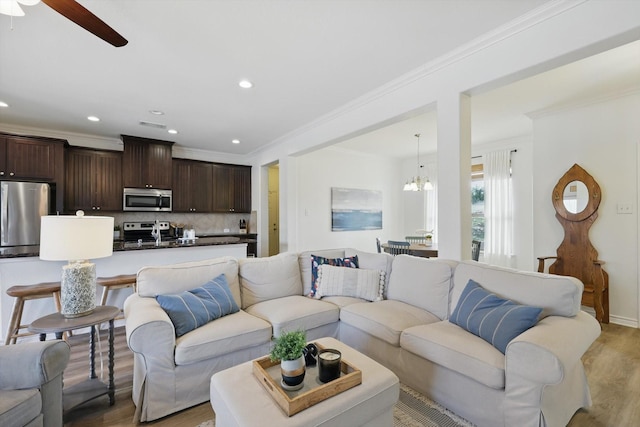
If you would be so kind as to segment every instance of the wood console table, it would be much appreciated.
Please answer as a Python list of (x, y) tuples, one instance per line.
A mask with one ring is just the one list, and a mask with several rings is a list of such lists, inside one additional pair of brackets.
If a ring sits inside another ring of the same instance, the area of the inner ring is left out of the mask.
[[(40, 334), (40, 340), (45, 341), (47, 333), (54, 333), (57, 339), (61, 339), (64, 332), (90, 327), (90, 374), (88, 380), (63, 391), (64, 413), (87, 401), (108, 394), (110, 407), (115, 404), (114, 364), (114, 319), (120, 312), (120, 308), (113, 306), (97, 306), (91, 314), (75, 318), (66, 318), (60, 313), (49, 314), (36, 320), (28, 327), (31, 332)], [(108, 363), (109, 377), (108, 384), (103, 383), (97, 376), (95, 372), (95, 327), (109, 321), (109, 358)]]

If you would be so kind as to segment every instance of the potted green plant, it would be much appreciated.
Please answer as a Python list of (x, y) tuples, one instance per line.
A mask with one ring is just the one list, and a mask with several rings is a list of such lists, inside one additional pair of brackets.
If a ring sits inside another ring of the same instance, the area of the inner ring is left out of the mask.
[(304, 385), (305, 369), (305, 362), (303, 350), (307, 344), (305, 331), (300, 330), (284, 332), (274, 340), (274, 345), (269, 356), (273, 362), (280, 360), (282, 380), (282, 387), (291, 390), (299, 389)]
[(425, 245), (427, 246), (431, 246), (433, 241), (432, 242), (433, 235), (433, 231), (426, 231), (424, 235), (425, 239)]

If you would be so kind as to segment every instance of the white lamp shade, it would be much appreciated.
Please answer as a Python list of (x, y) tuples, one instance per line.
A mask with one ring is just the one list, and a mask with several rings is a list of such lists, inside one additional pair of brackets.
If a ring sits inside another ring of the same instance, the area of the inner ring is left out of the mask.
[(58, 261), (87, 260), (111, 256), (113, 251), (113, 234), (114, 218), (102, 216), (83, 216), (79, 214), (75, 216), (63, 216), (53, 215), (41, 217), (40, 251), (40, 259), (45, 260)]

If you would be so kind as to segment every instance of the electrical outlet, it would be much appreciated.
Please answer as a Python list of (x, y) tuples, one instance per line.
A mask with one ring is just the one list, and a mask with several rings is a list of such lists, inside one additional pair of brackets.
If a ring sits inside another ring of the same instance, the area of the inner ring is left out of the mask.
[(230, 229), (226, 228), (222, 231), (224, 231), (224, 233), (229, 233), (230, 231)]

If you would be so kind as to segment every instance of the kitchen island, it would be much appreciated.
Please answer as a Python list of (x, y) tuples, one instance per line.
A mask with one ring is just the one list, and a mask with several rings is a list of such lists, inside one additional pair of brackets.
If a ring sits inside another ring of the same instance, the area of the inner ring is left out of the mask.
[[(136, 274), (139, 269), (145, 266), (163, 265), (194, 261), (226, 256), (237, 258), (246, 258), (247, 246), (257, 241), (250, 236), (240, 238), (232, 236), (199, 236), (191, 242), (180, 242), (174, 239), (163, 242), (157, 247), (154, 242), (145, 242), (139, 245), (135, 242), (127, 243), (120, 241), (114, 242), (113, 256), (92, 260), (96, 265), (96, 273), (98, 277), (108, 277), (123, 274)], [(24, 285), (60, 281), (64, 262), (58, 261), (40, 261), (38, 246), (3, 248), (0, 258), (0, 332), (4, 341), (14, 300), (6, 294), (6, 290), (13, 285)], [(28, 324), (40, 317), (55, 312), (53, 299), (29, 300), (25, 305), (22, 324)], [(110, 292), (107, 304), (122, 307), (125, 299), (131, 294), (131, 289), (120, 289)], [(97, 304), (103, 289), (98, 285), (96, 292)]]
[[(224, 245), (233, 245), (244, 244), (247, 249), (245, 256), (248, 254), (255, 256), (255, 247), (257, 244), (257, 235), (253, 234), (244, 236), (234, 235), (222, 235), (216, 234), (198, 236), (194, 239), (187, 240), (172, 238), (166, 238), (161, 241), (159, 245), (149, 241), (141, 242), (129, 242), (122, 240), (115, 240), (113, 248), (113, 252), (153, 249), (178, 248), (183, 248)], [(39, 256), (39, 246), (34, 245), (28, 246), (17, 246), (0, 248), (0, 259), (26, 257), (35, 257)]]

